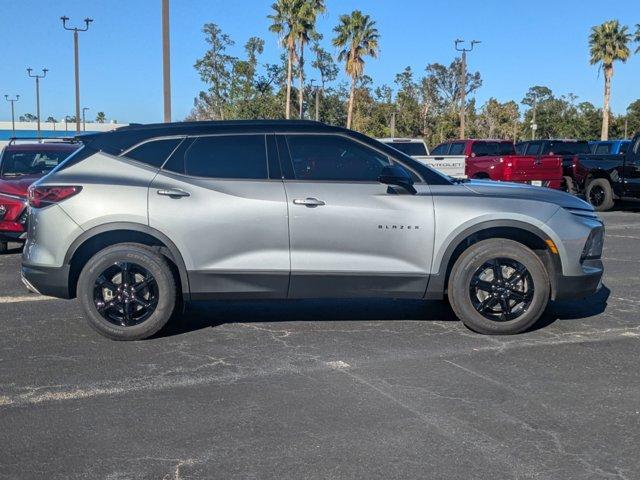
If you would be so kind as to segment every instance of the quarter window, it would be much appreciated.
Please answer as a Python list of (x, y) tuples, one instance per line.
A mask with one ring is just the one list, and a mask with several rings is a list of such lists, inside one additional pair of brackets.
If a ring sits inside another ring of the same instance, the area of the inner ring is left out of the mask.
[(173, 138), (169, 139), (163, 139), (146, 142), (134, 148), (125, 154), (124, 156), (131, 159), (159, 168), (180, 143), (183, 138)]
[(265, 135), (221, 135), (223, 136), (198, 137), (185, 154), (184, 165), (186, 175), (213, 178), (248, 179), (268, 179), (268, 172), (265, 141)]
[(447, 151), (448, 144), (440, 144), (432, 150), (431, 154), (434, 155), (444, 155), (448, 152)]
[(539, 155), (541, 147), (541, 143), (529, 143), (526, 150), (526, 155)]
[(289, 135), (287, 140), (296, 179), (323, 181), (377, 181), (383, 167), (391, 164), (388, 158), (384, 155), (348, 139), (335, 135)]

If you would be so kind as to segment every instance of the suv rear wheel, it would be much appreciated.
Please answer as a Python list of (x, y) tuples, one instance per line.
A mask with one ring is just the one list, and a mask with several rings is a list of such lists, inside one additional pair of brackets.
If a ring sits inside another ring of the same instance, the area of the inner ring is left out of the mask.
[(175, 281), (170, 268), (165, 259), (151, 248), (138, 244), (125, 243), (108, 247), (95, 254), (85, 265), (79, 277), (77, 288), (78, 297), (92, 327), (106, 337), (117, 340), (139, 340), (151, 336), (161, 329), (171, 317), (176, 306), (177, 292)]
[(504, 239), (491, 239), (478, 242), (463, 252), (454, 265), (449, 278), (448, 293), (450, 303), (458, 318), (469, 328), (477, 332), (487, 334), (515, 334), (526, 330), (532, 326), (543, 313), (548, 303), (550, 291), (550, 281), (544, 265), (535, 253), (527, 247), (515, 241)]

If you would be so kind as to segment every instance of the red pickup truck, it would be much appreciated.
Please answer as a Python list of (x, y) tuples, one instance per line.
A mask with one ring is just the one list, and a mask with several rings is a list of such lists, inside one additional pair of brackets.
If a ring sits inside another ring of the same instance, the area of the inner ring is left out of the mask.
[(513, 143), (506, 140), (476, 140), (469, 139), (451, 141), (440, 144), (432, 150), (432, 155), (466, 155), (466, 175), (470, 178), (526, 183), (558, 189), (562, 187), (563, 178), (562, 161), (561, 157), (556, 155), (521, 155), (517, 154)]
[(22, 243), (26, 235), (27, 211), (27, 190), (31, 184), (49, 172), (79, 147), (78, 143), (62, 142), (16, 144), (13, 139), (3, 150), (0, 156), (0, 253), (6, 251), (8, 242), (15, 242)]

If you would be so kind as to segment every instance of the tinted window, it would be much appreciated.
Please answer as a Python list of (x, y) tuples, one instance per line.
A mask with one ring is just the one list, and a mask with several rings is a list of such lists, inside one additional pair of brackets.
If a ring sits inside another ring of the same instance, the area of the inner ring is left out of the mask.
[(564, 155), (589, 154), (590, 150), (588, 142), (582, 141), (549, 141), (545, 146), (543, 154)]
[(464, 154), (464, 150), (465, 144), (462, 142), (456, 142), (451, 144), (451, 147), (449, 151), (449, 155), (462, 155)]
[(185, 175), (213, 178), (268, 179), (268, 173), (265, 142), (265, 135), (228, 135), (224, 136), (198, 137), (186, 153), (184, 159)]
[(630, 144), (630, 142), (624, 142), (620, 145), (619, 154), (626, 154), (627, 151)]
[(183, 140), (180, 138), (175, 138), (173, 139), (166, 139), (150, 141), (142, 144), (127, 152), (124, 156), (155, 167), (160, 167), (179, 144)]
[(539, 143), (529, 143), (527, 146), (526, 151), (526, 155), (539, 155), (540, 153), (541, 148), (541, 144)]
[(472, 145), (471, 151), (472, 155), (474, 154), (479, 157), (481, 156), (485, 156), (489, 155), (489, 145), (483, 142), (474, 142)]
[(520, 142), (522, 143), (517, 143), (515, 146), (515, 152), (519, 155), (524, 155), (525, 153), (527, 144)]
[(344, 137), (332, 135), (287, 135), (287, 140), (296, 179), (309, 180), (364, 181), (377, 181), (383, 166), (391, 164), (386, 156)]
[(6, 176), (37, 175), (48, 173), (69, 156), (74, 151), (70, 150), (44, 151), (33, 150), (5, 150), (1, 162), (1, 175)]
[(594, 154), (609, 154), (611, 145), (609, 144), (598, 144), (596, 147)]
[(434, 155), (445, 155), (447, 152), (447, 148), (449, 144), (440, 144), (432, 150), (431, 154)]
[(503, 142), (498, 144), (498, 154), (501, 155), (513, 155), (517, 152), (515, 152), (515, 148), (513, 144), (509, 142)]
[(387, 142), (386, 144), (391, 147), (396, 149), (405, 154), (411, 156), (424, 156), (428, 155), (424, 144), (420, 142)]

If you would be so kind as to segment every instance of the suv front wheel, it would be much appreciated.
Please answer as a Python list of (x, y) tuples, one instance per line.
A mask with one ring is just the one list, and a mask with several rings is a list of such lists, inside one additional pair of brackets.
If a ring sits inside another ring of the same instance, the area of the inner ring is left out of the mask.
[(522, 332), (531, 327), (543, 313), (548, 303), (550, 291), (549, 278), (543, 263), (535, 253), (527, 247), (515, 241), (504, 239), (488, 239), (476, 243), (463, 252), (454, 264), (449, 278), (448, 293), (450, 303), (456, 315), (467, 327), (477, 332), (487, 334), (514, 334)]
[(152, 249), (140, 244), (124, 243), (108, 247), (95, 254), (85, 265), (79, 277), (77, 288), (78, 297), (92, 327), (104, 336), (116, 340), (137, 340), (150, 337), (162, 328), (172, 316), (177, 302), (177, 291), (175, 281), (167, 261)]

